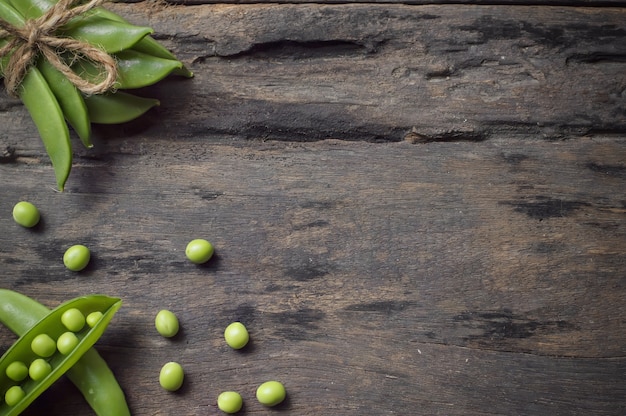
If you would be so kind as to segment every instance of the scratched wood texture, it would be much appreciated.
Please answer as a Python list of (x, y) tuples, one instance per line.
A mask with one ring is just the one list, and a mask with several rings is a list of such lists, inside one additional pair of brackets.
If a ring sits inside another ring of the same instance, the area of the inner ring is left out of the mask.
[[(124, 126), (96, 128), (95, 149), (76, 148), (75, 164), (65, 193), (54, 192), (54, 176), (34, 128), (19, 101), (0, 96), (0, 179), (0, 286), (18, 290), (52, 307), (74, 296), (98, 292), (123, 297), (124, 305), (97, 346), (124, 388), (134, 415), (217, 415), (216, 396), (223, 390), (239, 390), (246, 404), (242, 414), (336, 415), (626, 415), (626, 10), (620, 7), (577, 7), (489, 5), (266, 4), (158, 6), (151, 2), (109, 6), (137, 23), (157, 27), (157, 36), (186, 62), (197, 75), (193, 80), (171, 80), (140, 92), (163, 99), (161, 107), (140, 120)], [(26, 412), (30, 415), (94, 414), (67, 380), (59, 381)], [(271, 378), (285, 382), (289, 399), (276, 409), (265, 409), (253, 399), (256, 386)], [(183, 390), (174, 394), (160, 390), (157, 372), (166, 361), (179, 361), (188, 372)], [(13, 203), (27, 198), (42, 210), (43, 222), (32, 231), (18, 227), (9, 216)], [(216, 245), (216, 255), (207, 266), (192, 266), (183, 255), (187, 241), (204, 236)], [(63, 269), (63, 250), (76, 243), (88, 244), (94, 254), (89, 268), (77, 274)], [(252, 345), (236, 353), (221, 340), (224, 327), (235, 319), (244, 322), (251, 331)], [(152, 327), (155, 314), (163, 307), (176, 312), (183, 331), (173, 340), (162, 339)], [(7, 349), (16, 338), (0, 327), (0, 351)]]

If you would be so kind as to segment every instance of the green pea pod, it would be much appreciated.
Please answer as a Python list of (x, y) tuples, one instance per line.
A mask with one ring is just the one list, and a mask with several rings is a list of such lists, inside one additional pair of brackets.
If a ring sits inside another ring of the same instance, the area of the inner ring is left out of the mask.
[(26, 74), (18, 91), (19, 96), (28, 111), (38, 130), (47, 152), (51, 160), (59, 189), (63, 190), (71, 169), (72, 161), (72, 151), (68, 127), (65, 121), (60, 105), (40, 71), (35, 67), (31, 67)]
[[(158, 58), (131, 50), (126, 50), (115, 54), (118, 70), (118, 75), (116, 87), (120, 89), (133, 89), (145, 87), (156, 83), (164, 78), (168, 75), (175, 69), (184, 67), (180, 61)], [(87, 61), (79, 61), (73, 66), (73, 70), (84, 78), (90, 80), (97, 80), (100, 75), (100, 69), (91, 62)]]
[(23, 335), (19, 339), (0, 359), (0, 391), (5, 391), (17, 384), (6, 375), (6, 370), (9, 365), (17, 361), (24, 363), (30, 363), (39, 357), (32, 351), (31, 344), (36, 337), (41, 334), (47, 334), (54, 340), (67, 331), (60, 318), (66, 310), (77, 307), (85, 316), (93, 312), (99, 312), (103, 314), (99, 321), (92, 327), (87, 326), (74, 334), (78, 337), (78, 344), (66, 355), (57, 352), (47, 359), (52, 371), (42, 379), (37, 381), (28, 378), (20, 384), (26, 393), (24, 397), (11, 407), (3, 402), (0, 406), (0, 416), (14, 416), (19, 414), (42, 393), (67, 371), (91, 348), (104, 332), (110, 321), (121, 305), (121, 300), (101, 295), (94, 295), (77, 298), (65, 303), (56, 308)]
[[(105, 361), (92, 346), (67, 372), (66, 376), (76, 385), (98, 416), (131, 416), (124, 394), (113, 373)], [(20, 293), (0, 288), (0, 321), (18, 336), (23, 335), (38, 322), (49, 314), (50, 310), (38, 302)]]
[(5, 2), (0, 1), (0, 17), (8, 23), (14, 26), (18, 27), (22, 27), (24, 24), (24, 19), (15, 8)]
[(32, 1), (24, 0), (3, 0), (4, 3), (8, 3), (26, 19), (33, 19), (39, 17), (48, 9), (54, 4), (58, 2), (58, 0), (30, 0)]
[(67, 28), (59, 33), (62, 36), (71, 37), (100, 47), (108, 53), (114, 53), (130, 48), (146, 36), (154, 32), (150, 27), (141, 27), (93, 15), (92, 15), (67, 25)]
[(135, 119), (142, 115), (150, 109), (160, 104), (158, 100), (149, 98), (140, 97), (127, 93), (119, 91), (113, 93), (107, 93), (85, 97), (85, 101), (91, 121), (98, 124), (118, 124), (127, 122)]
[[(146, 36), (140, 40), (140, 41), (133, 45), (132, 49), (139, 52), (159, 58), (173, 60), (179, 60), (170, 51), (153, 38), (150, 36)], [(126, 23), (128, 22), (122, 17), (108, 10), (100, 7), (94, 9), (94, 14), (103, 17), (105, 17), (111, 20), (115, 20)], [(189, 78), (193, 77), (193, 73), (190, 71), (183, 65), (183, 66), (172, 71), (172, 74)]]
[[(130, 48), (146, 36), (153, 33), (153, 29), (149, 27), (136, 26), (129, 23), (120, 18), (111, 19), (108, 15), (118, 16), (107, 10), (108, 14), (102, 14), (91, 12), (72, 21), (65, 25), (59, 35), (75, 38), (101, 47), (108, 53), (113, 53)], [(38, 0), (34, 1), (16, 0), (8, 0), (13, 6), (25, 19), (34, 19), (39, 17), (59, 0)]]
[[(37, 18), (56, 3), (56, 0), (35, 0), (31, 1), (17, 0), (8, 0), (25, 18)], [(133, 50), (164, 59), (178, 60), (173, 54), (150, 36), (146, 35), (132, 45)], [(93, 17), (107, 19), (132, 26), (127, 20), (115, 13), (102, 7), (98, 7), (90, 11), (88, 15), (79, 20), (86, 21)], [(183, 66), (172, 71), (172, 74), (190, 78), (194, 74), (183, 65)], [(85, 37), (86, 40), (93, 44), (92, 38)], [(122, 49), (127, 49), (132, 47), (128, 46)], [(110, 53), (115, 51), (106, 50)], [(71, 23), (67, 26), (71, 27)], [(109, 39), (104, 40), (109, 42)]]
[(44, 77), (53, 93), (57, 99), (62, 110), (65, 118), (77, 133), (85, 147), (89, 148), (93, 147), (91, 140), (91, 124), (88, 115), (87, 108), (82, 95), (78, 89), (60, 72), (56, 69), (46, 60), (40, 60), (37, 67)]

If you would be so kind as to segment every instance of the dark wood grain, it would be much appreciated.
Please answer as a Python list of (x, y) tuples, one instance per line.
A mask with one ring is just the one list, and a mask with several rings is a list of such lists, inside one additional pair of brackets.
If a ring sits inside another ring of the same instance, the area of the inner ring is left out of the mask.
[(428, 140), (457, 140), (482, 141), (497, 133), (559, 140), (599, 132), (622, 133), (626, 127), (626, 8), (584, 8), (459, 5), (455, 6), (357, 5), (280, 5), (254, 4), (156, 8), (118, 5), (114, 8), (138, 23), (159, 27), (158, 34), (198, 75), (192, 82), (166, 84), (157, 93), (166, 99), (163, 107), (174, 120), (163, 128), (180, 133), (179, 119), (184, 119), (185, 134), (210, 133), (303, 140), (334, 138), (351, 140), (398, 141), (409, 135)]
[[(171, 79), (139, 93), (161, 97), (162, 106), (139, 121), (122, 126), (95, 128), (95, 149), (83, 150), (76, 138), (75, 164), (65, 192), (55, 192), (53, 172), (34, 128), (18, 100), (0, 97), (0, 268), (0, 286), (22, 292), (51, 307), (77, 295), (100, 292), (123, 297), (124, 305), (97, 346), (126, 391), (134, 416), (219, 414), (215, 398), (223, 390), (238, 390), (246, 401), (243, 414), (336, 415), (626, 415), (626, 146), (624, 128), (626, 120), (626, 17), (624, 8), (279, 4), (178, 6), (164, 8), (135, 3), (110, 6), (136, 22), (157, 27), (157, 36), (191, 66), (197, 76), (191, 80)], [(32, 406), (26, 415), (93, 415), (69, 382), (61, 380)], [(253, 399), (256, 386), (271, 378), (285, 382), (289, 399), (277, 409), (266, 410)], [(173, 359), (187, 369), (186, 385), (176, 394), (164, 392), (157, 383), (160, 366)], [(42, 223), (31, 231), (15, 225), (9, 212), (20, 198), (34, 202), (42, 212)], [(94, 256), (89, 268), (77, 274), (64, 269), (61, 258), (66, 247), (78, 243), (89, 245)], [(207, 266), (195, 266), (184, 259), (185, 243), (200, 236), (215, 243), (216, 255)], [(251, 330), (252, 345), (237, 353), (221, 340), (224, 327), (239, 319)], [(162, 307), (176, 312), (182, 323), (182, 333), (171, 341), (157, 335), (153, 318)], [(16, 339), (0, 327), (0, 352)]]
[[(100, 291), (124, 297), (126, 304), (99, 345), (127, 390), (135, 415), (213, 413), (216, 394), (230, 388), (243, 392), (250, 414), (262, 411), (252, 398), (255, 385), (270, 377), (285, 381), (291, 397), (283, 409), (291, 414), (314, 415), (332, 411), (342, 414), (412, 414), (417, 407), (425, 414), (621, 414), (625, 409), (624, 268), (626, 264), (624, 179), (626, 147), (621, 139), (601, 138), (556, 143), (503, 139), (480, 143), (378, 144), (331, 141), (296, 145), (257, 141), (235, 144), (201, 136), (193, 139), (160, 138), (154, 133), (100, 142), (98, 159), (79, 159), (66, 193), (60, 194), (41, 184), (53, 178), (47, 165), (3, 164), (0, 171), (5, 181), (1, 211), (10, 212), (10, 203), (24, 197), (42, 207), (44, 222), (36, 231), (21, 229), (6, 215), (0, 219), (4, 286), (20, 290), (51, 306), (71, 296)], [(170, 359), (180, 361), (189, 369), (188, 386), (178, 396), (161, 392), (156, 381), (159, 366)], [(95, 257), (88, 271), (77, 274), (66, 271), (60, 261), (64, 248), (76, 242), (90, 245)], [(213, 240), (218, 256), (206, 267), (195, 267), (183, 259), (186, 241), (199, 236)], [(183, 324), (183, 335), (173, 341), (160, 338), (152, 327), (154, 314), (163, 307), (177, 311)], [(220, 333), (234, 319), (248, 324), (254, 342), (249, 350), (237, 353), (226, 348)], [(55, 405), (64, 414), (81, 400), (62, 400), (55, 394), (39, 406)], [(11, 341), (3, 331), (4, 345)]]

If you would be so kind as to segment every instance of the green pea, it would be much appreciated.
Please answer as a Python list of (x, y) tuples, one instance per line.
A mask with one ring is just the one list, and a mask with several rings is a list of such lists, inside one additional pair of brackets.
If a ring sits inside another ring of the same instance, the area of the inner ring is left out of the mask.
[(6, 371), (6, 375), (12, 380), (18, 382), (24, 380), (28, 375), (28, 367), (23, 362), (19, 361), (15, 361), (7, 366)]
[(173, 337), (178, 333), (179, 329), (179, 322), (177, 316), (169, 310), (160, 310), (156, 316), (155, 321), (155, 326), (157, 330), (162, 336), (167, 337)]
[(24, 227), (29, 228), (33, 227), (39, 223), (40, 219), (40, 214), (36, 206), (29, 202), (25, 201), (21, 201), (14, 205), (13, 212), (13, 217), (16, 222), (20, 225)]
[(78, 332), (83, 329), (86, 322), (85, 316), (79, 309), (75, 308), (71, 308), (64, 312), (61, 318), (63, 325), (70, 331), (74, 332)]
[(227, 326), (224, 332), (224, 337), (227, 343), (231, 348), (236, 349), (240, 349), (244, 347), (248, 343), (249, 339), (249, 334), (246, 328), (242, 323), (238, 322), (234, 322)]
[(207, 262), (213, 255), (214, 249), (211, 243), (206, 240), (202, 239), (194, 239), (188, 243), (187, 247), (185, 252), (188, 259), (192, 262), (196, 264), (202, 264)]
[(175, 362), (167, 362), (162, 368), (160, 372), (159, 381), (161, 386), (166, 390), (171, 391), (175, 391), (179, 389), (182, 385), (184, 380), (184, 371), (181, 365)]
[(39, 334), (32, 340), (31, 344), (31, 348), (34, 353), (39, 356), (47, 358), (52, 356), (56, 351), (56, 343), (49, 335), (45, 334)]
[(66, 355), (73, 351), (79, 343), (79, 339), (74, 332), (65, 332), (58, 338), (57, 343), (57, 349), (61, 354)]
[(103, 313), (99, 311), (98, 311), (90, 313), (87, 317), (86, 320), (87, 325), (92, 328), (102, 319), (103, 315)]
[(5, 394), (5, 401), (7, 405), (12, 407), (21, 401), (26, 395), (23, 389), (19, 386), (13, 386), (7, 390)]
[(65, 265), (69, 270), (74, 271), (80, 271), (84, 269), (88, 264), (90, 260), (90, 251), (86, 246), (82, 245), (74, 245), (67, 249), (64, 255), (63, 260)]
[(225, 391), (218, 395), (217, 402), (218, 408), (222, 411), (226, 413), (232, 414), (237, 412), (242, 409), (243, 404), (243, 400), (240, 394), (236, 392), (232, 391)]
[(51, 373), (52, 369), (51, 365), (47, 361), (42, 358), (39, 358), (34, 360), (31, 364), (29, 368), (29, 375), (32, 380), (37, 381), (41, 380)]
[(256, 396), (259, 402), (264, 405), (271, 407), (279, 404), (284, 401), (286, 395), (286, 391), (282, 383), (275, 381), (269, 381), (264, 383), (259, 386), (256, 392)]

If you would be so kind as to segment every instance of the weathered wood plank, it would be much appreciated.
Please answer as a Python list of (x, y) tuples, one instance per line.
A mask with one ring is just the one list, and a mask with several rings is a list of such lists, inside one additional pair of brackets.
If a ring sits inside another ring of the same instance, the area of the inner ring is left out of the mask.
[[(626, 131), (626, 8), (505, 7), (495, 6), (261, 5), (171, 6), (162, 11), (144, 4), (118, 5), (110, 6), (137, 23), (157, 27), (157, 35), (196, 71), (195, 80), (165, 83), (144, 92), (164, 99), (157, 117), (165, 134), (190, 135), (209, 133), (294, 140), (317, 140), (327, 138), (376, 141), (419, 140), (458, 140), (481, 141), (497, 133), (555, 140), (598, 133), (620, 133)], [(0, 119), (8, 137), (35, 136), (35, 131), (19, 106), (5, 98), (0, 99)]]
[[(136, 22), (156, 27), (159, 37), (194, 69), (195, 80), (172, 80), (141, 92), (162, 98), (162, 107), (134, 124), (96, 129), (96, 148), (87, 151), (76, 145), (76, 162), (65, 193), (55, 193), (53, 174), (31, 121), (18, 101), (0, 97), (0, 177), (4, 183), (0, 198), (0, 285), (21, 291), (51, 306), (74, 296), (96, 291), (124, 297), (125, 305), (98, 346), (126, 389), (134, 415), (216, 415), (215, 399), (220, 390), (240, 390), (246, 402), (245, 414), (272, 414), (254, 401), (254, 388), (269, 377), (284, 380), (290, 394), (280, 413), (299, 415), (429, 414), (436, 415), (617, 415), (626, 414), (626, 286), (626, 141), (626, 15), (621, 8), (282, 4), (171, 6), (164, 10), (146, 3), (110, 6)], [(43, 396), (27, 415), (92, 414), (66, 381)], [(170, 359), (182, 362), (189, 373), (181, 394), (164, 394), (157, 382), (159, 367)], [(18, 228), (9, 217), (12, 204), (23, 197), (39, 205), (44, 222), (35, 231)], [(217, 257), (205, 268), (186, 263), (183, 251), (188, 240), (202, 235), (217, 246)], [(220, 339), (224, 326), (241, 319), (252, 331), (253, 345), (241, 354), (230, 351)], [(61, 261), (65, 247), (80, 242), (92, 247), (94, 261), (85, 273), (66, 272)], [(153, 315), (166, 306), (180, 316), (184, 332), (174, 340), (161, 339), (153, 328)], [(2, 327), (0, 351), (15, 339)]]
[(622, 7), (626, 5), (626, 1), (622, 0), (431, 0), (326, 0), (313, 2), (310, 0), (265, 0), (261, 1), (249, 0), (226, 0), (222, 1), (214, 0), (115, 0), (116, 2), (125, 3), (136, 3), (143, 2), (147, 4), (165, 5), (169, 4), (180, 5), (223, 4), (235, 3), (238, 4), (256, 4), (260, 3), (273, 4), (305, 4), (309, 3), (330, 4), (358, 3), (393, 4), (427, 5), (438, 4), (462, 4), (485, 5), (526, 5), (582, 7), (598, 7), (617, 6)]
[[(624, 375), (626, 365), (624, 292), (626, 259), (625, 141), (609, 137), (559, 142), (498, 138), (479, 143), (380, 144), (332, 141), (295, 144), (253, 141), (240, 143), (209, 136), (182, 138), (158, 134), (157, 129), (97, 143), (98, 155), (79, 159), (65, 193), (56, 193), (41, 184), (53, 181), (50, 167), (19, 158), (0, 167), (4, 184), (0, 212), (9, 212), (12, 201), (26, 197), (42, 208), (45, 222), (34, 232), (16, 227), (7, 214), (0, 218), (1, 286), (18, 289), (50, 305), (85, 292), (104, 292), (125, 297), (125, 305), (100, 345), (127, 390), (135, 415), (214, 414), (216, 396), (221, 390), (236, 389), (245, 394), (247, 413), (264, 413), (253, 397), (254, 387), (267, 378), (279, 378), (287, 384), (291, 398), (283, 408), (289, 415), (413, 413), (417, 408), (425, 414), (616, 415), (626, 411)], [(159, 365), (170, 360), (179, 360), (189, 369), (188, 385), (180, 395), (163, 394), (156, 381)], [(216, 244), (218, 256), (209, 267), (195, 267), (184, 260), (183, 250), (187, 240), (204, 235)], [(59, 400), (69, 386), (60, 385), (31, 414), (88, 414), (78, 397)], [(60, 261), (64, 248), (79, 241), (92, 247), (95, 261), (86, 273), (68, 273)], [(221, 330), (232, 320), (247, 322), (255, 345), (243, 354), (231, 352), (221, 340)], [(163, 306), (177, 311), (183, 324), (183, 335), (173, 342), (160, 338), (152, 328), (153, 315)], [(0, 339), (4, 347), (12, 340), (3, 329)]]
[(599, 132), (623, 132), (626, 128), (626, 8), (567, 8), (551, 7), (340, 5), (332, 6), (308, 5), (274, 5), (169, 7), (164, 11), (151, 11), (139, 5), (115, 5), (115, 9), (139, 23), (158, 27), (158, 34), (192, 67), (197, 76), (194, 81), (167, 84), (150, 91), (166, 99), (163, 107), (171, 121), (162, 127), (184, 134), (203, 132), (304, 140), (334, 138), (354, 140), (395, 141), (410, 135), (427, 140), (483, 140), (494, 134), (514, 134), (551, 139), (574, 137)]

